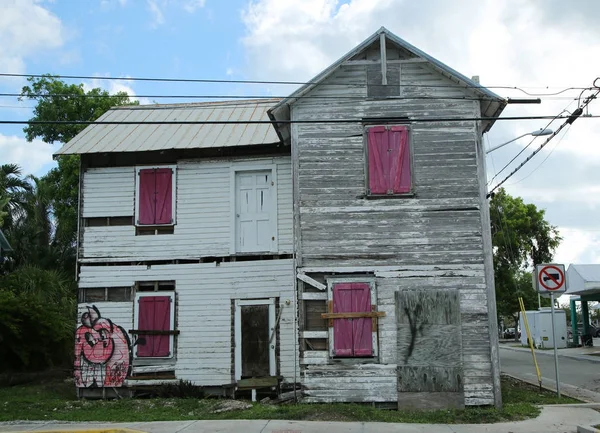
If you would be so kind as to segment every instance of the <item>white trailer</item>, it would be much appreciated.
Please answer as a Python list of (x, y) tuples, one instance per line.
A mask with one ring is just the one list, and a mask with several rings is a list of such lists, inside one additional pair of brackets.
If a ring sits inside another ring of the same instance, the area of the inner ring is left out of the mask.
[[(547, 308), (541, 308), (536, 311), (525, 311), (526, 314), (532, 338), (535, 346), (540, 348), (549, 349), (553, 348), (553, 340), (552, 325), (551, 310), (548, 306)], [(555, 310), (555, 332), (557, 343), (557, 348), (567, 348), (567, 325), (565, 312), (562, 310)], [(522, 345), (526, 346), (528, 345), (526, 329), (524, 323), (523, 315), (520, 318), (521, 340)]]

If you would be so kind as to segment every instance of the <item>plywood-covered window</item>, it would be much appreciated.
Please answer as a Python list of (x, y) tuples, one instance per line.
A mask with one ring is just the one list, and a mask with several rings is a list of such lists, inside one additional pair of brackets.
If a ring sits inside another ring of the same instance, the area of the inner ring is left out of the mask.
[(146, 168), (138, 168), (137, 173), (136, 204), (136, 224), (139, 226), (150, 226), (171, 225), (175, 224), (175, 185), (176, 179), (174, 167), (150, 167)]
[(340, 280), (329, 283), (329, 293), (330, 303), (329, 312), (323, 316), (329, 317), (329, 333), (330, 355), (336, 357), (371, 357), (377, 355), (377, 324), (378, 314), (376, 310), (376, 298), (374, 282)]
[(173, 356), (174, 347), (174, 336), (176, 332), (174, 328), (174, 292), (162, 292), (147, 292), (136, 294), (135, 317), (135, 328), (134, 332), (137, 336), (134, 353), (137, 358), (167, 358)]
[(369, 196), (389, 196), (410, 194), (412, 190), (411, 161), (411, 150), (408, 127), (403, 125), (369, 126), (366, 131), (367, 171), (367, 185)]

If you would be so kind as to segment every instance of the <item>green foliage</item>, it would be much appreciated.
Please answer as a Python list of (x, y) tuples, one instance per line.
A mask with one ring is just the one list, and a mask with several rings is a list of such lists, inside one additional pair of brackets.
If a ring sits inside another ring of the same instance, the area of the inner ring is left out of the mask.
[[(556, 227), (549, 224), (545, 219), (545, 211), (537, 209), (535, 205), (526, 203), (519, 197), (511, 197), (504, 189), (500, 189), (492, 198), (490, 202), (490, 210), (492, 237), (494, 252), (494, 268), (497, 304), (497, 309), (499, 316), (509, 316), (515, 319), (519, 310), (518, 297), (523, 297), (526, 309), (536, 309), (538, 305), (538, 298), (532, 283), (531, 269), (535, 264), (551, 262), (555, 251), (562, 239)], [(548, 300), (543, 299), (542, 305), (550, 305)]]
[(0, 279), (0, 371), (35, 371), (58, 365), (70, 365), (76, 319), (76, 300), (73, 282), (58, 272), (45, 270), (30, 266), (20, 268)]
[[(69, 84), (51, 75), (36, 78), (32, 77), (28, 79), (30, 85), (22, 87), (21, 98), (37, 101), (31, 121), (95, 121), (113, 106), (138, 105), (138, 101), (132, 101), (124, 91), (111, 96), (107, 91), (97, 88), (86, 91), (83, 84)], [(79, 185), (79, 172), (80, 158), (76, 154), (57, 157), (58, 167), (51, 169), (42, 179), (46, 186), (48, 202), (55, 224), (53, 236), (54, 246), (62, 261), (61, 269), (73, 269), (75, 265), (75, 247), (77, 232), (77, 220)], [(39, 137), (46, 143), (60, 142), (65, 143), (71, 140), (88, 125), (82, 124), (30, 124), (23, 129), (29, 142)]]
[[(54, 76), (48, 74), (38, 78), (32, 77), (28, 79), (30, 84), (22, 88), (20, 100), (26, 99), (35, 100), (37, 104), (33, 111), (32, 121), (93, 121), (97, 119), (109, 109), (115, 106), (128, 105), (137, 105), (137, 101), (131, 101), (126, 92), (120, 92), (112, 96), (107, 91), (95, 88), (86, 92), (83, 84), (68, 84)], [(65, 143), (72, 139), (88, 125), (82, 124), (30, 124), (24, 130), (28, 142), (40, 137), (45, 143), (52, 143), (56, 142)]]

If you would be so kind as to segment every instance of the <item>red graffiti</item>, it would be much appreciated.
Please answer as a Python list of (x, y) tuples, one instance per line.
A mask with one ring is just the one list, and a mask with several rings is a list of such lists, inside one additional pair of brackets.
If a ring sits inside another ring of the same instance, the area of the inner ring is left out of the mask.
[(131, 345), (128, 335), (122, 327), (114, 324), (110, 319), (102, 318), (98, 309), (93, 306), (87, 308), (87, 312), (83, 313), (81, 319), (81, 326), (77, 329), (75, 337), (75, 381), (77, 387), (120, 387), (130, 372), (131, 360)]

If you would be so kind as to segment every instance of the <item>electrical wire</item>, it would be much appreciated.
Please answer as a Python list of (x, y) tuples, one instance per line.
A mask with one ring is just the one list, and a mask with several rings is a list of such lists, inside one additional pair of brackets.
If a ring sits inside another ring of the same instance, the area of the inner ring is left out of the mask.
[[(61, 98), (59, 97), (79, 99), (80, 98), (109, 98), (116, 97), (170, 99), (272, 99), (284, 99), (289, 97), (289, 95), (282, 96), (264, 95), (144, 95), (110, 94), (100, 94), (96, 95), (84, 94), (79, 95), (65, 94), (54, 94), (42, 93), (30, 94), (8, 93), (0, 93), (0, 97), (13, 97), (30, 99), (52, 97)], [(447, 97), (412, 96), (408, 97), (394, 97), (393, 100), (456, 100), (479, 101), (498, 101), (498, 98), (490, 98), (480, 97), (482, 98), (449, 96)], [(330, 95), (324, 95), (320, 96), (314, 95), (293, 96), (294, 99), (322, 99), (345, 100), (349, 99), (353, 100), (360, 99), (356, 96), (346, 95), (340, 95), (336, 96)]]
[[(25, 74), (7, 73), (0, 73), (0, 77), (41, 78), (74, 79), (128, 81), (163, 82), (194, 83), (220, 83), (243, 84), (295, 85), (311, 85), (318, 84), (322, 86), (350, 86), (345, 82), (336, 82), (330, 81), (326, 83), (311, 81), (285, 81), (263, 80), (243, 80), (221, 79), (201, 79), (179, 78), (151, 77), (114, 77), (82, 75)], [(521, 92), (530, 96), (555, 96), (571, 90), (580, 90), (591, 89), (587, 87), (575, 87), (573, 86), (564, 88), (558, 92), (546, 93), (534, 93), (526, 91), (522, 86), (493, 86), (471, 85), (466, 84), (462, 85), (439, 85), (431, 84), (426, 87), (439, 88), (453, 88), (494, 89), (516, 90)], [(402, 87), (424, 87), (419, 84), (407, 84)], [(375, 84), (372, 86), (387, 86), (383, 84)], [(365, 84), (357, 84), (353, 86), (362, 86)], [(548, 89), (551, 87), (540, 87)]]
[[(557, 135), (559, 134), (562, 129), (571, 124), (581, 116), (583, 112), (593, 100), (595, 100), (600, 93), (600, 84), (596, 84), (600, 81), (600, 76), (594, 80), (594, 87), (597, 89), (595, 93), (587, 97), (583, 104), (578, 107), (571, 115), (567, 117), (564, 123), (547, 139), (534, 151), (518, 166), (493, 188), (488, 192), (487, 196), (488, 198), (511, 177), (516, 173), (534, 157), (538, 153)], [(586, 117), (593, 117), (591, 116), (583, 116)]]
[(540, 164), (528, 174), (524, 177), (512, 183), (508, 184), (508, 186), (516, 185), (517, 184), (528, 178), (536, 172), (548, 159), (552, 154), (556, 148), (557, 148), (568, 133), (570, 131), (571, 125), (569, 125), (565, 130), (564, 132), (556, 144)]
[[(365, 118), (341, 119), (292, 120), (220, 120), (186, 121), (175, 120), (169, 121), (105, 121), (101, 120), (79, 121), (47, 121), (25, 120), (0, 120), (0, 124), (19, 124), (42, 125), (88, 125), (92, 124), (99, 125), (217, 125), (240, 124), (244, 125), (255, 124), (338, 124), (361, 123), (367, 121), (376, 120), (379, 122), (401, 121), (411, 123), (463, 122), (478, 121), (497, 121), (502, 120), (506, 121), (551, 119), (558, 118), (554, 116), (514, 116), (512, 117), (498, 117), (444, 118), (417, 118), (395, 117), (385, 117), (373, 119)], [(595, 118), (600, 118), (600, 115), (590, 115), (584, 117), (588, 119)], [(560, 116), (559, 119), (569, 119), (571, 116)]]
[[(487, 184), (490, 185), (495, 178), (500, 174), (526, 150), (538, 137), (534, 136), (525, 147), (522, 148), (508, 163), (504, 165), (500, 171), (496, 172), (494, 176)], [(563, 113), (568, 112), (568, 108), (572, 105), (573, 101), (571, 101), (556, 117), (549, 121), (547, 125), (541, 129), (543, 130), (548, 129), (553, 122), (560, 118)]]

